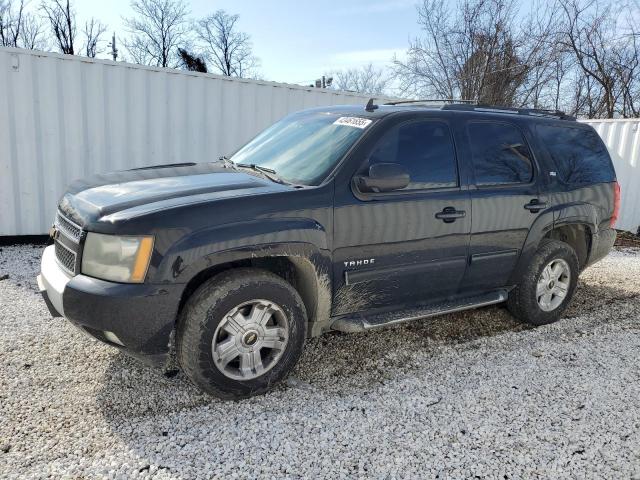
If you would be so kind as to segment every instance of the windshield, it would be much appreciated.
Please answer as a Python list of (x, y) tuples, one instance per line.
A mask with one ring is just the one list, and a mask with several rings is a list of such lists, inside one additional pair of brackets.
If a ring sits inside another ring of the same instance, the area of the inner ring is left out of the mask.
[(343, 117), (337, 114), (304, 112), (289, 116), (268, 128), (235, 153), (230, 160), (236, 164), (253, 165), (274, 170), (278, 177), (287, 182), (303, 185), (318, 185), (335, 166), (348, 149), (363, 133), (372, 121), (368, 119), (356, 117)]

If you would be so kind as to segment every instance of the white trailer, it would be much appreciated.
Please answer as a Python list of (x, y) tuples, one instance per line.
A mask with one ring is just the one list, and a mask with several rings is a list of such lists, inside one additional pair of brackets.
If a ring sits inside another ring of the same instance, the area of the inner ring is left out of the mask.
[[(58, 200), (67, 184), (77, 178), (100, 172), (152, 165), (211, 160), (232, 152), (262, 129), (291, 112), (316, 106), (340, 104), (366, 104), (367, 96), (344, 92), (167, 69), (11, 48), (0, 48), (0, 236), (46, 234), (50, 226)], [(594, 126), (610, 149), (622, 189), (622, 207), (618, 227), (635, 232), (640, 224), (640, 120), (594, 120), (586, 122)]]

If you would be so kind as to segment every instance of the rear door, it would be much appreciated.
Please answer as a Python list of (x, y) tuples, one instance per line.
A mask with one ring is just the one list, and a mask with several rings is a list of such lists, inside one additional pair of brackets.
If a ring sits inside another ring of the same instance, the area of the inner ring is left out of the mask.
[[(362, 151), (349, 176), (336, 182), (334, 218), (334, 316), (379, 307), (394, 307), (434, 301), (455, 293), (463, 276), (468, 259), (468, 247), (471, 224), (471, 207), (468, 194), (459, 178), (457, 160), (452, 131), (447, 121), (423, 118), (397, 122)], [(354, 174), (366, 172), (373, 163), (400, 163), (410, 171), (411, 183), (405, 189), (386, 193), (359, 193), (351, 181)]]
[(460, 287), (469, 291), (486, 291), (507, 285), (533, 222), (547, 207), (547, 199), (540, 194), (539, 181), (541, 175), (524, 131), (517, 124), (503, 121), (468, 120), (465, 127), (466, 141), (464, 155), (471, 168), (472, 183), (470, 189), (473, 217), (471, 231), (469, 267)]

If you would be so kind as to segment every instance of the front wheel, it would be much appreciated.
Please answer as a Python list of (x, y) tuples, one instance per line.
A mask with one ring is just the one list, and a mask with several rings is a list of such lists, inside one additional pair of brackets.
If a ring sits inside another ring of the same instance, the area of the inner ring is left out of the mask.
[(179, 321), (177, 336), (177, 354), (180, 365), (192, 382), (208, 393), (226, 399), (238, 399), (266, 392), (269, 388), (287, 375), (297, 362), (301, 354), (306, 334), (307, 317), (304, 305), (296, 290), (285, 280), (270, 272), (256, 269), (239, 269), (220, 274), (198, 288), (186, 303)]
[(533, 325), (544, 325), (557, 321), (567, 307), (575, 291), (579, 272), (579, 265), (575, 251), (567, 244), (557, 240), (545, 239), (541, 243), (528, 268), (516, 288), (510, 292), (507, 304), (509, 311), (520, 320)]

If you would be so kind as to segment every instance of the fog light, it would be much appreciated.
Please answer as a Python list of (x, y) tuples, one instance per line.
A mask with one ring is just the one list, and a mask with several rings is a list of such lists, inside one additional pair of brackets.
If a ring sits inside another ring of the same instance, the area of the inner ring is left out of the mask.
[(105, 338), (109, 341), (116, 344), (123, 346), (125, 346), (124, 345), (120, 339), (119, 339), (115, 333), (108, 331), (104, 331), (103, 333)]

